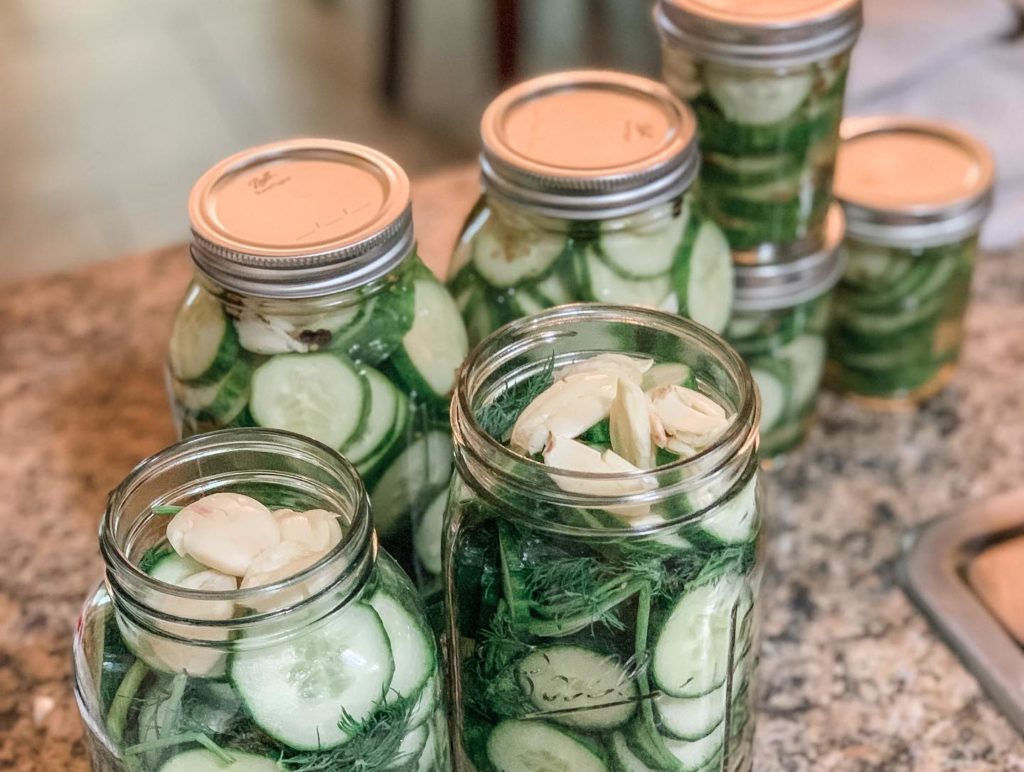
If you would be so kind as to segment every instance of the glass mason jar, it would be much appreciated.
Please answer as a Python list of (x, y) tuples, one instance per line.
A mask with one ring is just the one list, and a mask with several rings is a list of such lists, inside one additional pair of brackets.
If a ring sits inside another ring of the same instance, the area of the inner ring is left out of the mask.
[(426, 587), (439, 572), (441, 519), (451, 470), (447, 408), (457, 369), (469, 348), (463, 324), (450, 295), (417, 257), (412, 226), (408, 178), (393, 160), (364, 146), (313, 138), (277, 143), (243, 151), (214, 166), (195, 184), (189, 203), (196, 274), (173, 325), (168, 358), (169, 390), (176, 423), (183, 437), (218, 428), (253, 425), (298, 432), (340, 451), (357, 467), (373, 499), (375, 527), (387, 549)]
[[(100, 529), (100, 547), (106, 566), (105, 579), (87, 601), (77, 623), (74, 641), (75, 687), (94, 770), (105, 772), (173, 772), (359, 769), (451, 769), (438, 653), (416, 591), (394, 561), (377, 547), (371, 524), (369, 502), (355, 469), (333, 450), (294, 434), (262, 429), (230, 429), (186, 440), (144, 461), (111, 493)], [(164, 533), (168, 517), (154, 511), (162, 506), (182, 505), (216, 492), (245, 493), (273, 508), (338, 512), (343, 532), (341, 541), (318, 562), (298, 574), (269, 585), (231, 591), (193, 590), (183, 577), (175, 585), (151, 575), (169, 550)]]
[(845, 120), (836, 176), (836, 194), (847, 215), (846, 270), (836, 292), (827, 374), (829, 385), (879, 407), (914, 403), (937, 392), (952, 377), (963, 339), (963, 319), (968, 300), (978, 232), (990, 208), (995, 167), (986, 148), (975, 139), (948, 126), (930, 121), (901, 118), (871, 118)]
[(791, 244), (797, 253), (818, 246), (831, 199), (831, 186), (850, 54), (861, 25), (861, 0), (760, 0), (756, 3), (733, 0), (711, 3), (701, 0), (659, 0), (654, 14), (663, 42), (663, 76), (673, 93), (690, 104), (696, 114), (703, 157), (700, 179), (701, 199), (707, 211), (720, 225), (734, 250), (784, 255)]
[(819, 249), (784, 263), (738, 264), (736, 268), (737, 286), (734, 314), (725, 336), (748, 364), (761, 397), (760, 437), (759, 457), (766, 460), (779, 455), (800, 443), (811, 425), (826, 360), (826, 336), (830, 315), (832, 289), (839, 280), (843, 268), (841, 247), (844, 231), (844, 220), (841, 208), (833, 203), (827, 224), (825, 242)]
[[(475, 349), (461, 372), (452, 406), (456, 469), (445, 534), (445, 576), (454, 752), (461, 769), (571, 769), (577, 772), (613, 769), (751, 769), (758, 595), (763, 557), (760, 548), (761, 500), (757, 484), (758, 398), (747, 367), (722, 339), (688, 320), (654, 311), (593, 304), (563, 306), (507, 325)], [(558, 472), (573, 485), (556, 486), (548, 466), (512, 451), (484, 431), (477, 417), (504, 390), (546, 370), (603, 352), (624, 352), (689, 365), (698, 388), (735, 414), (727, 430), (699, 455), (642, 472), (642, 492), (619, 496), (567, 492), (591, 480), (620, 481), (632, 475)], [(645, 507), (639, 517), (619, 518), (622, 507)], [(519, 767), (507, 762), (517, 754)]]
[(553, 74), (528, 81), (500, 94), (486, 110), (481, 122), (483, 195), (471, 212), (458, 240), (449, 270), (449, 282), (474, 344), (504, 323), (564, 303), (583, 301), (645, 306), (687, 316), (718, 332), (725, 329), (732, 302), (732, 265), (728, 246), (718, 228), (701, 213), (687, 193), (697, 174), (699, 162), (693, 115), (660, 84), (637, 76), (605, 71), (579, 71)]

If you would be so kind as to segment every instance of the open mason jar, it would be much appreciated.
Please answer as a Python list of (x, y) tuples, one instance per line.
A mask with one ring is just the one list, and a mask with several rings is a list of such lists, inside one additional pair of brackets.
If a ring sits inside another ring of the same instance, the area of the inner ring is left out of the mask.
[[(507, 325), (476, 348), (462, 370), (452, 406), (456, 469), (444, 539), (450, 675), (456, 757), (464, 769), (678, 770), (683, 769), (749, 770), (751, 765), (762, 512), (757, 480), (758, 397), (746, 365), (722, 339), (692, 322), (659, 311), (596, 305), (563, 306)], [(669, 372), (724, 408), (732, 417), (713, 442), (691, 458), (629, 473), (577, 472), (543, 463), (497, 439), (487, 427), (509, 410), (509, 401), (534, 392), (537, 381), (572, 366), (590, 375), (594, 356), (610, 353), (656, 360), (646, 374), (664, 383)]]
[(450, 295), (416, 256), (407, 176), (393, 160), (367, 147), (332, 140), (302, 139), (244, 150), (214, 166), (196, 183), (190, 198), (195, 276), (175, 319), (168, 356), (168, 383), (176, 422), (183, 436), (225, 427), (260, 426), (301, 433), (342, 452), (358, 469), (373, 499), (375, 527), (385, 545), (426, 586), (441, 569), (438, 536), (451, 467), (447, 408), (457, 369), (469, 348), (463, 323)]
[(690, 104), (697, 117), (702, 152), (701, 199), (708, 212), (723, 229), (733, 249), (786, 258), (790, 244), (797, 253), (818, 247), (831, 198), (831, 188), (850, 52), (862, 25), (860, 0), (774, 0), (709, 2), (705, 0), (658, 0), (654, 15), (663, 41), (663, 77), (673, 92)]
[[(367, 497), (354, 468), (331, 449), (288, 432), (232, 428), (184, 441), (142, 462), (110, 496), (100, 529), (100, 547), (106, 566), (105, 580), (87, 601), (78, 622), (74, 639), (75, 686), (94, 769), (106, 772), (174, 772), (366, 769), (451, 769), (438, 652), (415, 589), (393, 560), (376, 546)], [(341, 538), (317, 563), (266, 585), (232, 590), (189, 578), (216, 574), (170, 548), (165, 534), (169, 511), (222, 492), (246, 495), (277, 511), (321, 510), (336, 514)]]
[(836, 291), (827, 376), (828, 384), (869, 404), (881, 407), (912, 404), (937, 392), (952, 377), (963, 339), (963, 323), (975, 258), (978, 231), (991, 206), (994, 165), (986, 148), (977, 140), (949, 126), (931, 121), (903, 118), (858, 118), (845, 121), (836, 174), (836, 194), (846, 213), (846, 270)]
[(718, 332), (728, 321), (732, 298), (732, 270), (728, 246), (719, 229), (701, 213), (687, 193), (700, 167), (693, 114), (660, 84), (637, 76), (605, 71), (576, 71), (549, 75), (530, 80), (502, 93), (488, 107), (481, 121), (483, 195), (470, 214), (454, 251), (448, 282), (465, 319), (471, 341), (475, 343), (506, 322), (564, 303), (583, 301), (652, 307), (689, 317)]
[(830, 317), (832, 289), (839, 280), (843, 267), (841, 247), (844, 233), (844, 220), (841, 208), (835, 203), (830, 211), (824, 244), (817, 250), (783, 263), (738, 263), (736, 267), (737, 287), (734, 314), (725, 336), (748, 364), (761, 396), (760, 441), (760, 458), (768, 459), (783, 453), (799, 443), (811, 426), (826, 360), (826, 336)]

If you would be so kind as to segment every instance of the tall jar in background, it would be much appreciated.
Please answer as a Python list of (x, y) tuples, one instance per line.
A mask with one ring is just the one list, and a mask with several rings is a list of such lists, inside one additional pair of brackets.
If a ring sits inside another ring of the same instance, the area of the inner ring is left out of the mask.
[(960, 351), (979, 228), (990, 209), (994, 171), (993, 160), (982, 143), (955, 128), (937, 122), (897, 117), (845, 120), (836, 176), (836, 194), (845, 211), (847, 267), (835, 295), (835, 312), (830, 334), (829, 385), (878, 407), (912, 404), (937, 392), (952, 376)]
[(416, 256), (408, 178), (393, 160), (369, 148), (332, 140), (302, 139), (247, 149), (215, 165), (194, 185), (189, 204), (195, 277), (173, 323), (168, 360), (168, 383), (176, 423), (183, 437), (222, 427), (259, 426), (301, 433), (343, 453), (358, 468), (373, 499), (375, 524), (382, 541), (406, 569), (428, 586), (440, 570), (440, 524), (451, 467), (447, 408), (457, 369), (468, 350), (465, 329), (451, 296)]
[(481, 121), (483, 194), (466, 221), (450, 265), (449, 284), (467, 323), (470, 340), (475, 343), (506, 322), (561, 304), (582, 301), (651, 307), (688, 316), (716, 331), (724, 330), (733, 297), (729, 249), (719, 229), (701, 214), (688, 192), (700, 166), (693, 114), (662, 85), (634, 75), (603, 71), (575, 71), (539, 77), (505, 91), (489, 105)]
[(797, 254), (815, 248), (820, 241), (831, 197), (832, 178), (850, 54), (861, 27), (861, 0), (760, 0), (756, 2), (692, 0), (658, 0), (654, 16), (663, 41), (663, 77), (673, 92), (691, 105), (697, 117), (702, 154), (701, 197), (708, 212), (723, 229), (733, 250), (759, 253), (761, 258), (786, 259), (789, 245)]
[[(456, 467), (445, 537), (445, 578), (454, 752), (462, 770), (561, 769), (588, 772), (615, 769), (680, 770), (747, 770), (751, 768), (761, 553), (761, 499), (757, 483), (758, 397), (746, 365), (722, 339), (688, 320), (645, 309), (592, 304), (559, 307), (508, 325), (476, 347), (462, 370), (452, 406)], [(493, 418), (496, 400), (531, 391), (531, 380), (599, 355), (654, 358), (657, 367), (686, 371), (690, 385), (725, 408), (733, 419), (699, 455), (624, 474), (558, 471), (496, 439), (485, 428), (484, 413)]]
[(735, 268), (737, 283), (734, 311), (726, 336), (747, 363), (761, 396), (760, 458), (770, 459), (790, 450), (805, 436), (812, 422), (826, 361), (826, 335), (830, 318), (832, 289), (840, 278), (843, 266), (841, 248), (844, 232), (844, 218), (839, 204), (832, 204), (826, 224), (825, 241), (818, 249), (783, 263), (738, 263)]
[[(75, 690), (94, 771), (101, 772), (271, 772), (358, 769), (381, 772), (391, 769), (451, 770), (438, 651), (416, 590), (394, 561), (376, 546), (366, 493), (354, 468), (331, 449), (297, 435), (247, 427), (220, 431), (188, 439), (142, 462), (111, 494), (100, 526), (100, 548), (105, 564), (104, 579), (84, 605), (74, 636)], [(310, 566), (258, 586), (236, 589), (236, 579), (178, 554), (167, 542), (168, 507), (175, 509), (218, 494), (249, 496), (268, 508), (336, 515), (337, 543)]]

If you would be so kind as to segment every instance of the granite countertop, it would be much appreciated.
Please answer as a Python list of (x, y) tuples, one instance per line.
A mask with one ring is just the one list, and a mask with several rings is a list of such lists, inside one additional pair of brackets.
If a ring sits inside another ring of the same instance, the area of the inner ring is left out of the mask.
[[(1024, 743), (898, 588), (896, 566), (907, 528), (1019, 485), (1024, 466), (1024, 252), (984, 255), (975, 282), (963, 363), (950, 388), (915, 412), (873, 413), (828, 394), (820, 402), (821, 419), (805, 445), (768, 477), (772, 516), (756, 769), (795, 772), (807, 770), (1024, 770)], [(95, 534), (106, 494), (140, 460), (174, 441), (163, 390), (162, 363), (172, 314), (191, 273), (185, 248), (178, 246), (6, 287), (0, 293), (0, 489), (0, 552), (0, 770), (86, 770), (88, 766), (71, 685), (71, 636), (79, 606), (102, 572)], [(467, 169), (436, 175), (413, 186), (422, 254), (438, 269), (475, 194), (475, 175)]]

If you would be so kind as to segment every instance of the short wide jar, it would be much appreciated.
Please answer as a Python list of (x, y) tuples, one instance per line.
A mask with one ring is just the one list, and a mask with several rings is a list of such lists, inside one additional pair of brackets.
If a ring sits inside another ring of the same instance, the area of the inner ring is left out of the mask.
[(842, 274), (842, 243), (844, 231), (844, 220), (841, 208), (834, 203), (827, 222), (825, 242), (820, 248), (782, 263), (739, 263), (736, 267), (737, 287), (734, 314), (725, 336), (748, 364), (761, 396), (760, 458), (770, 459), (791, 449), (801, 441), (811, 426), (826, 361), (826, 335), (830, 318), (832, 290)]
[(861, 0), (808, 0), (798, 3), (781, 0), (746, 1), (658, 0), (654, 15), (663, 41), (663, 77), (673, 92), (691, 105), (697, 117), (703, 161), (700, 179), (702, 200), (708, 212), (723, 229), (733, 250), (785, 255), (791, 246), (798, 254), (819, 245), (831, 197), (832, 178), (850, 54), (861, 25)]
[(991, 206), (994, 165), (988, 152), (981, 142), (945, 124), (906, 118), (862, 118), (845, 120), (836, 173), (836, 195), (847, 215), (846, 270), (835, 294), (835, 312), (830, 334), (830, 359), (826, 378), (831, 386), (878, 408), (912, 404), (939, 391), (953, 375), (963, 339), (963, 325), (975, 258), (978, 231)]
[[(757, 480), (758, 398), (747, 367), (722, 339), (690, 321), (654, 311), (599, 305), (563, 306), (508, 325), (477, 347), (462, 371), (452, 409), (457, 461), (444, 548), (455, 754), (464, 769), (529, 769), (508, 762), (522, 754), (542, 768), (587, 772), (614, 769), (751, 769), (759, 584), (762, 571), (760, 497)], [(727, 429), (699, 455), (644, 471), (643, 491), (622, 496), (600, 493), (625, 475), (559, 471), (557, 486), (548, 467), (497, 442), (478, 422), (479, 411), (507, 388), (539, 373), (605, 352), (620, 352), (689, 366), (698, 388), (735, 415)]]
[(183, 437), (224, 427), (257, 426), (297, 432), (337, 449), (355, 464), (372, 496), (376, 532), (404, 567), (427, 587), (440, 571), (440, 522), (451, 469), (447, 408), (457, 369), (469, 349), (464, 326), (450, 295), (416, 254), (408, 177), (392, 159), (364, 146), (331, 140), (302, 139), (251, 148), (217, 163), (195, 184), (189, 200), (195, 277), (175, 318), (169, 346), (168, 381), (175, 421)]
[(680, 314), (721, 332), (729, 317), (732, 299), (732, 270), (728, 246), (720, 230), (700, 210), (688, 193), (700, 167), (693, 113), (661, 84), (638, 76), (606, 71), (576, 71), (552, 74), (524, 82), (496, 97), (481, 119), (483, 195), (469, 215), (453, 254), (448, 283), (465, 318), (471, 341), (475, 343), (506, 322), (569, 302), (596, 302), (643, 306)]
[[(100, 546), (106, 567), (104, 580), (86, 603), (76, 627), (74, 643), (75, 689), (94, 769), (103, 772), (197, 772), (222, 769), (240, 772), (408, 768), (444, 771), (451, 769), (439, 655), (416, 590), (390, 557), (376, 546), (367, 497), (354, 468), (331, 449), (293, 434), (259, 429), (230, 429), (186, 440), (144, 461), (112, 492), (100, 527)], [(212, 493), (245, 493), (269, 507), (301, 511), (319, 509), (338, 514), (342, 540), (320, 560), (294, 576), (250, 589), (210, 591), (156, 569), (171, 552), (163, 535), (169, 518), (160, 507), (182, 506)]]

